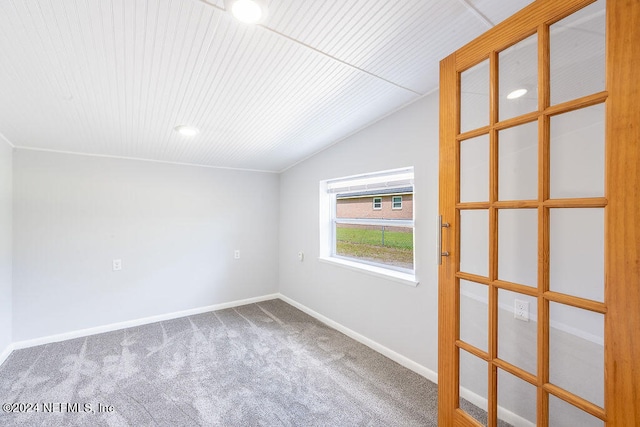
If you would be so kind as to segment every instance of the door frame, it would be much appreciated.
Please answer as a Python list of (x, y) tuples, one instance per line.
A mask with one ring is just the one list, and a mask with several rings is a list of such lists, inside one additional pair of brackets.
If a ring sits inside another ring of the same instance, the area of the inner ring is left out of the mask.
[[(640, 86), (637, 79), (640, 67), (640, 0), (608, 0), (606, 7), (606, 73), (605, 92), (596, 95), (606, 97), (605, 212), (605, 416), (607, 426), (621, 426), (640, 425), (640, 339), (640, 280)], [(456, 290), (456, 271), (459, 265), (459, 228), (456, 206), (460, 185), (458, 173), (459, 155), (455, 142), (459, 132), (459, 113), (460, 73), (528, 35), (589, 4), (595, 0), (538, 0), (441, 61), (440, 66), (440, 116), (439, 203), (442, 220), (450, 226), (442, 230), (442, 251), (448, 252), (439, 268), (439, 337), (438, 342), (439, 426), (477, 425), (458, 408), (458, 375), (459, 352), (456, 343), (458, 336), (459, 295)], [(538, 414), (548, 412), (548, 398), (538, 398), (547, 408), (538, 408)], [(539, 87), (540, 105), (549, 105), (541, 98), (550, 95)], [(538, 59), (543, 64), (548, 64), (549, 57), (541, 54)], [(497, 384), (491, 384), (488, 394), (497, 393)], [(538, 425), (547, 426), (547, 421), (539, 418)], [(538, 394), (549, 393), (538, 386)], [(489, 420), (494, 409), (489, 406)], [(489, 318), (490, 325), (497, 320)]]

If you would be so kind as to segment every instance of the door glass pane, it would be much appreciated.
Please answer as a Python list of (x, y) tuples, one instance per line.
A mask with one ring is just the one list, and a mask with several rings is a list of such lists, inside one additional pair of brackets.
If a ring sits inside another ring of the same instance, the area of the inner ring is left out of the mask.
[(487, 426), (487, 403), (488, 381), (488, 367), (487, 362), (463, 350), (460, 350), (460, 368), (459, 375), (460, 379), (459, 390), (459, 407), (469, 414), (483, 425)]
[(599, 208), (550, 209), (550, 290), (602, 302), (604, 301), (604, 208)]
[(605, 108), (604, 103), (551, 117), (550, 164), (550, 188), (551, 198), (604, 197), (605, 153)]
[(500, 289), (498, 295), (499, 301), (498, 324), (498, 357), (503, 360), (527, 371), (532, 374), (537, 374), (537, 299), (533, 297)]
[(538, 121), (506, 129), (499, 132), (499, 179), (498, 196), (499, 200), (535, 200), (538, 196)]
[(498, 419), (514, 427), (530, 427), (536, 425), (537, 388), (534, 386), (498, 368)]
[(517, 116), (537, 110), (537, 86), (538, 56), (537, 33), (519, 42), (507, 49), (499, 53), (499, 118), (503, 120)]
[(549, 399), (549, 426), (556, 427), (604, 427), (605, 423), (601, 420), (558, 398), (550, 394)]
[(480, 284), (464, 280), (460, 280), (460, 339), (484, 351), (487, 351), (488, 333), (487, 329), (488, 319), (488, 287)]
[(488, 210), (464, 210), (460, 212), (460, 271), (467, 273), (488, 277), (489, 225), (489, 221)]
[(489, 200), (489, 135), (485, 134), (478, 137), (467, 140), (461, 141), (460, 150), (460, 202), (485, 202)]
[(489, 125), (489, 63), (488, 59), (461, 73), (461, 103), (460, 124), (461, 132), (464, 132)]
[(538, 235), (537, 230), (538, 215), (536, 209), (500, 209), (498, 216), (498, 279), (530, 286), (537, 287), (537, 270), (538, 266), (537, 257), (538, 253), (537, 248)]
[(550, 66), (551, 104), (553, 105), (605, 90), (605, 0), (600, 0), (550, 26)]
[(557, 303), (550, 303), (549, 354), (549, 374), (550, 382), (595, 404), (603, 407), (604, 403), (604, 316), (601, 314)]

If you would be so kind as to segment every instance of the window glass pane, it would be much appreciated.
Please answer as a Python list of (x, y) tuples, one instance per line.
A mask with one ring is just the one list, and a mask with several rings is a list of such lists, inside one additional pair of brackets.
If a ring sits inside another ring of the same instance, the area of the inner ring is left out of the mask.
[(336, 224), (336, 255), (352, 258), (366, 262), (381, 263), (398, 268), (413, 269), (413, 228), (372, 225), (342, 224)]
[(550, 190), (552, 198), (604, 197), (605, 171), (605, 108), (603, 103), (593, 106), (554, 116), (551, 118), (550, 163)]
[(549, 399), (549, 426), (556, 427), (604, 427), (605, 423), (601, 420), (562, 400), (550, 394)]
[(537, 33), (519, 42), (507, 49), (499, 53), (499, 111), (500, 121), (537, 110), (537, 86), (538, 56)]
[(459, 407), (483, 425), (487, 426), (487, 405), (488, 377), (487, 362), (463, 350), (460, 350), (459, 385)]
[(537, 388), (529, 383), (498, 368), (498, 419), (514, 427), (530, 427), (536, 425)]
[(568, 208), (564, 209), (550, 209), (550, 216), (549, 284), (550, 290), (601, 302), (604, 302), (604, 239), (605, 235), (604, 208)]
[(460, 212), (460, 271), (463, 272), (488, 277), (489, 232), (489, 215), (487, 210), (465, 210)]
[(549, 354), (549, 376), (550, 382), (599, 406), (604, 407), (604, 315), (558, 303), (550, 303)]
[(323, 208), (320, 212), (320, 253), (323, 258), (337, 257), (357, 263), (361, 263), (360, 267), (371, 270), (371, 266), (386, 268), (412, 274), (414, 269), (413, 208), (413, 166), (391, 171), (370, 173), (342, 178), (337, 178), (320, 182), (321, 202)]
[(498, 279), (533, 287), (537, 287), (538, 251), (538, 235), (537, 231), (538, 225), (538, 213), (536, 209), (500, 209), (498, 215)]
[(500, 289), (498, 295), (499, 302), (498, 323), (498, 357), (503, 360), (529, 372), (535, 375), (537, 371), (537, 299), (530, 296)]
[(498, 196), (499, 200), (535, 200), (538, 196), (538, 121), (525, 124), (499, 131), (499, 177)]
[(478, 137), (465, 140), (460, 142), (460, 202), (481, 202), (489, 200), (489, 135), (485, 134)]
[(553, 105), (605, 90), (605, 0), (600, 0), (550, 26), (550, 64), (551, 104)]
[(402, 197), (400, 196), (394, 196), (393, 199), (393, 208), (396, 209), (402, 208)]
[(489, 61), (486, 60), (481, 63), (465, 71), (461, 75), (461, 125), (461, 133), (485, 126), (489, 124)]
[(487, 351), (488, 333), (487, 327), (488, 323), (488, 286), (464, 280), (460, 280), (460, 339), (484, 351)]

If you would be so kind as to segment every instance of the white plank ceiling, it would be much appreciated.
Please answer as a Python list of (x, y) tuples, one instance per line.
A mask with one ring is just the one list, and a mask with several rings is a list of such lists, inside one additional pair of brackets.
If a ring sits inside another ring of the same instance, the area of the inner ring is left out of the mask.
[[(437, 88), (439, 60), (531, 2), (527, 0), (325, 0), (270, 0), (268, 20), (259, 25), (240, 24), (225, 10), (221, 0), (0, 0), (0, 135), (15, 147), (279, 172)], [(201, 129), (198, 135), (189, 139), (173, 131), (176, 125), (190, 125)]]

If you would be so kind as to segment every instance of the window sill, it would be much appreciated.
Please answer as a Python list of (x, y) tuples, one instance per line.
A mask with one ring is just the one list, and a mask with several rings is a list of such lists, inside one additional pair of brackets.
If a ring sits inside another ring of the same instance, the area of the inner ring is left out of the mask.
[(416, 287), (419, 283), (419, 282), (414, 275), (365, 264), (333, 257), (319, 257), (319, 261), (324, 263), (331, 264), (357, 271), (374, 276), (379, 277), (401, 283), (409, 286)]

